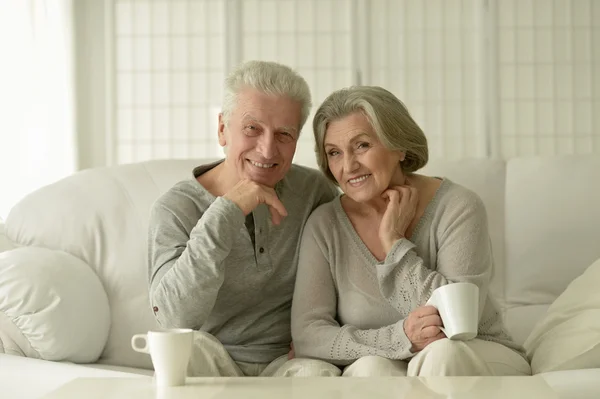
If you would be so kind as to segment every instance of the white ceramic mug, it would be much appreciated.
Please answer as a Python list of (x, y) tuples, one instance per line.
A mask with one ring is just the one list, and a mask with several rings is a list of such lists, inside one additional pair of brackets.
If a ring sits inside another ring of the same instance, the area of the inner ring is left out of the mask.
[(479, 317), (479, 290), (478, 286), (472, 283), (464, 282), (453, 283), (442, 286), (435, 290), (426, 304), (433, 306), (438, 310), (444, 326), (441, 329), (450, 340), (471, 340), (477, 336)]
[[(150, 354), (155, 372), (155, 379), (158, 386), (173, 386), (184, 385), (192, 349), (193, 333), (193, 329), (166, 329), (162, 330), (154, 330), (150, 331), (146, 334), (137, 334), (132, 337), (131, 342), (132, 348), (136, 351)], [(145, 346), (137, 346), (137, 340), (145, 340)]]

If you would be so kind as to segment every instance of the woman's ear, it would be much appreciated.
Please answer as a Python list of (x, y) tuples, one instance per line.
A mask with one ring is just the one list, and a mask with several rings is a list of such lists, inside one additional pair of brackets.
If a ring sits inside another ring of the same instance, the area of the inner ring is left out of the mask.
[(403, 162), (404, 161), (406, 157), (406, 153), (404, 152), (400, 152), (400, 162)]

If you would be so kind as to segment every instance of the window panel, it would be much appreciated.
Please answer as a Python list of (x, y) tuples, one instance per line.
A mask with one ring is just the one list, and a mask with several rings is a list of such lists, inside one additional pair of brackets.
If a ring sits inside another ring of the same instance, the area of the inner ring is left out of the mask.
[[(420, 0), (225, 0), (114, 0), (113, 32), (111, 81), (114, 88), (111, 123), (115, 131), (113, 160), (127, 162), (156, 157), (221, 157), (215, 132), (221, 103), (223, 79), (236, 62), (252, 59), (274, 60), (292, 66), (304, 76), (312, 90), (314, 111), (331, 91), (357, 83), (381, 85), (399, 96), (429, 138), (431, 157), (460, 157), (543, 155), (591, 151), (599, 152), (600, 118), (600, 5), (591, 0), (430, 0), (426, 3)], [(307, 163), (314, 158), (310, 118), (299, 142), (297, 158)]]

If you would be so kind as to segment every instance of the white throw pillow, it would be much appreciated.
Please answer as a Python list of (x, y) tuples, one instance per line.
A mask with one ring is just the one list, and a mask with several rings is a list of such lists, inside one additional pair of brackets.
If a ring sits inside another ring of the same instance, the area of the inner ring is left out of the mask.
[(79, 363), (95, 362), (99, 357), (107, 341), (110, 325), (110, 313), (108, 299), (101, 282), (89, 266), (79, 259), (64, 252), (35, 247), (22, 247), (0, 253), (0, 346), (3, 352), (54, 361), (69, 361)]
[(591, 368), (600, 368), (600, 291), (597, 286), (600, 281), (600, 259), (586, 269), (583, 274), (571, 282), (565, 291), (552, 303), (543, 319), (536, 325), (524, 344), (534, 374), (552, 371)]

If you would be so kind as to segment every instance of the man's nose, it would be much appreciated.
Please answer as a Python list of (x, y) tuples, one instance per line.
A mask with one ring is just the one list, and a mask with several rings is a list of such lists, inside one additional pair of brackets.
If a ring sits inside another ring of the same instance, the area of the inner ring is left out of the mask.
[(259, 138), (258, 142), (257, 151), (266, 159), (270, 159), (274, 158), (277, 154), (277, 145), (274, 134), (270, 132), (263, 132)]

